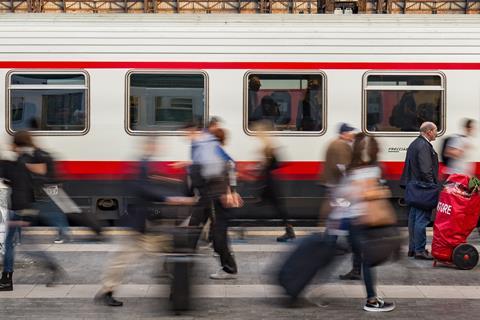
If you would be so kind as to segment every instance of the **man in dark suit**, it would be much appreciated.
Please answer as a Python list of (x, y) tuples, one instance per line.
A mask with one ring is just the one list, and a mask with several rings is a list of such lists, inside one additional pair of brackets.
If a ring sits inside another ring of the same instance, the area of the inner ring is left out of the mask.
[[(405, 187), (409, 181), (415, 181), (438, 184), (438, 173), (439, 167), (438, 160), (438, 156), (431, 143), (436, 139), (437, 131), (437, 126), (431, 122), (423, 122), (420, 128), (420, 135), (410, 145), (407, 150), (404, 169), (401, 177), (400, 186)], [(409, 237), (409, 247), (408, 256), (417, 259), (430, 260), (433, 258), (425, 248), (426, 242), (426, 228), (430, 221), (431, 210), (427, 211), (413, 207), (410, 207), (408, 223)]]

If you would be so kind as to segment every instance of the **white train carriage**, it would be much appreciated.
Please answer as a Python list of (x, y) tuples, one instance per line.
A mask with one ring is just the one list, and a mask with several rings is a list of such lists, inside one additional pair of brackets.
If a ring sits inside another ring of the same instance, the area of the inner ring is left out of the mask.
[[(480, 21), (475, 16), (311, 15), (28, 15), (2, 14), (0, 18), (0, 84), (5, 117), (0, 117), (0, 127), (5, 128), (1, 146), (6, 150), (10, 134), (17, 130), (33, 128), (40, 144), (55, 154), (64, 177), (66, 187), (81, 206), (113, 220), (128, 207), (129, 192), (123, 187), (129, 167), (136, 158), (136, 147), (145, 135), (160, 135), (163, 147), (158, 157), (158, 167), (165, 174), (181, 175), (168, 166), (169, 162), (189, 159), (189, 148), (180, 127), (193, 119), (205, 123), (212, 114), (221, 117), (229, 131), (228, 152), (243, 166), (257, 160), (258, 143), (250, 124), (254, 119), (267, 118), (275, 122), (275, 135), (285, 164), (279, 172), (291, 216), (299, 219), (317, 217), (319, 192), (315, 185), (328, 142), (336, 136), (338, 123), (347, 122), (367, 133), (378, 137), (382, 147), (381, 158), (386, 175), (394, 187), (402, 169), (407, 146), (417, 134), (420, 121), (429, 120), (437, 122), (440, 136), (458, 131), (459, 121), (465, 117), (478, 119), (480, 108)], [(271, 213), (246, 208), (237, 212), (240, 218), (273, 218)], [(245, 182), (242, 192), (247, 198), (254, 194)], [(472, 161), (480, 161), (480, 152), (476, 149)]]

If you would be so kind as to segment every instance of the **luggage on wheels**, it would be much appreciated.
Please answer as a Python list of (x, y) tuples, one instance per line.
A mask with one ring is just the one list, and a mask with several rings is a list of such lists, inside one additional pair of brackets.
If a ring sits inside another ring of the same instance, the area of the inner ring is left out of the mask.
[(187, 311), (191, 309), (191, 272), (194, 266), (195, 242), (191, 238), (198, 238), (201, 229), (195, 227), (191, 228), (187, 227), (176, 227), (173, 233), (173, 249), (174, 253), (169, 256), (167, 262), (171, 265), (172, 273), (172, 278), (170, 288), (170, 296), (172, 311), (177, 315), (184, 311)]
[(439, 201), (437, 206), (432, 245), (432, 255), (435, 259), (434, 266), (439, 262), (447, 264), (452, 264), (460, 269), (467, 270), (474, 268), (477, 265), (479, 257), (478, 252), (475, 247), (466, 243), (468, 237), (477, 224), (480, 213), (480, 195), (478, 191), (478, 180), (465, 175), (453, 174), (448, 178), (442, 191), (440, 194)]
[(183, 311), (186, 311), (190, 309), (191, 290), (190, 285), (190, 277), (191, 269), (193, 265), (193, 258), (185, 255), (176, 255), (169, 257), (169, 261), (173, 266), (173, 277), (171, 283), (171, 296), (170, 294), (172, 310), (177, 314), (179, 314)]
[(280, 269), (278, 276), (279, 284), (284, 288), (286, 292), (291, 298), (296, 299), (307, 285), (320, 269), (324, 268), (330, 264), (334, 258), (336, 245), (335, 237), (324, 234), (315, 234), (305, 238), (290, 255)]

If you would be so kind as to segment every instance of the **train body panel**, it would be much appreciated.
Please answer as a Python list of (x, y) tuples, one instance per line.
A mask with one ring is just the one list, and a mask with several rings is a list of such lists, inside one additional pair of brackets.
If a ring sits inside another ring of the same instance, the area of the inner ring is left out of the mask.
[[(316, 212), (314, 207), (306, 208), (305, 199), (319, 200), (314, 184), (328, 144), (336, 135), (338, 122), (347, 122), (366, 132), (377, 136), (382, 147), (380, 156), (390, 180), (398, 180), (407, 147), (417, 133), (411, 128), (405, 128), (390, 119), (400, 99), (413, 91), (418, 110), (417, 118), (438, 121), (441, 136), (458, 132), (461, 118), (480, 119), (480, 21), (474, 17), (434, 16), (330, 16), (208, 15), (204, 16), (48, 15), (18, 15), (2, 14), (0, 18), (0, 88), (0, 104), (5, 115), (0, 120), (2, 149), (6, 150), (12, 131), (27, 126), (32, 116), (39, 117), (41, 130), (36, 132), (39, 144), (55, 154), (75, 196), (89, 200), (85, 202), (94, 211), (99, 195), (110, 185), (110, 196), (127, 205), (128, 194), (108, 179), (122, 182), (138, 155), (138, 147), (145, 135), (158, 134), (163, 147), (157, 156), (159, 166), (166, 175), (180, 175), (166, 164), (189, 159), (189, 148), (186, 137), (174, 129), (190, 117), (205, 120), (214, 115), (222, 118), (229, 133), (227, 151), (243, 166), (258, 160), (259, 143), (249, 125), (253, 110), (265, 95), (273, 96), (285, 120), (276, 119), (275, 141), (286, 165), (279, 173), (289, 202), (296, 210)], [(304, 127), (301, 108), (311, 82), (319, 82), (317, 103), (319, 110), (314, 129)], [(250, 92), (249, 81), (256, 75), (263, 81), (263, 88), (257, 93)], [(57, 123), (60, 112), (69, 112), (69, 123)], [(480, 163), (480, 151), (477, 147), (471, 155), (472, 162)], [(249, 110), (249, 100), (255, 94), (255, 105)], [(252, 188), (245, 186), (246, 196), (253, 195)], [(440, 136), (434, 144), (438, 151), (442, 140)], [(146, 85), (151, 74), (156, 84)], [(67, 79), (64, 74), (72, 74), (78, 78)], [(187, 88), (176, 83), (188, 82)], [(35, 90), (46, 90), (39, 96)], [(37, 79), (47, 73), (46, 80)]]

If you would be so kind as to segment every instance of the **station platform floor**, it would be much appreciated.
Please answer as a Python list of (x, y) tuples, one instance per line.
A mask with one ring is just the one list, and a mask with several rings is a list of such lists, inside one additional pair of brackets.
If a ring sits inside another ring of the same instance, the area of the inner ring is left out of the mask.
[[(302, 307), (291, 309), (284, 306), (286, 298), (281, 288), (277, 286), (275, 276), (281, 262), (302, 238), (312, 232), (322, 231), (322, 228), (297, 228), (298, 240), (286, 243), (279, 243), (274, 239), (282, 233), (282, 228), (260, 228), (232, 229), (232, 245), (239, 270), (238, 278), (234, 280), (211, 280), (208, 275), (220, 269), (218, 259), (210, 248), (202, 247), (193, 258), (192, 281), (193, 309), (175, 317), (170, 310), (168, 297), (170, 278), (160, 271), (167, 256), (156, 253), (147, 254), (137, 261), (133, 261), (116, 296), (124, 302), (124, 307), (115, 308), (94, 304), (93, 297), (100, 287), (103, 269), (107, 264), (109, 253), (120, 249), (117, 243), (129, 232), (122, 229), (107, 229), (105, 242), (91, 242), (84, 238), (88, 233), (84, 228), (72, 228), (72, 242), (60, 244), (52, 244), (56, 230), (49, 228), (31, 228), (24, 231), (22, 242), (17, 248), (13, 292), (0, 292), (0, 319), (250, 319), (373, 319), (381, 318), (396, 319), (454, 319), (477, 316), (480, 312), (480, 267), (465, 271), (446, 266), (433, 267), (431, 261), (416, 260), (405, 256), (408, 247), (404, 246), (401, 259), (375, 268), (378, 295), (396, 303), (397, 308), (389, 313), (369, 313), (362, 310), (365, 295), (363, 281), (340, 281), (338, 275), (345, 273), (351, 268), (351, 254), (337, 255), (331, 267), (317, 275), (304, 294), (306, 301)], [(31, 253), (40, 250), (47, 250), (60, 264), (66, 272), (55, 287), (45, 287), (48, 275)], [(468, 241), (480, 250), (480, 237), (475, 230)], [(428, 232), (430, 243), (432, 232), (430, 228)], [(402, 232), (406, 235), (407, 230), (403, 227)]]

